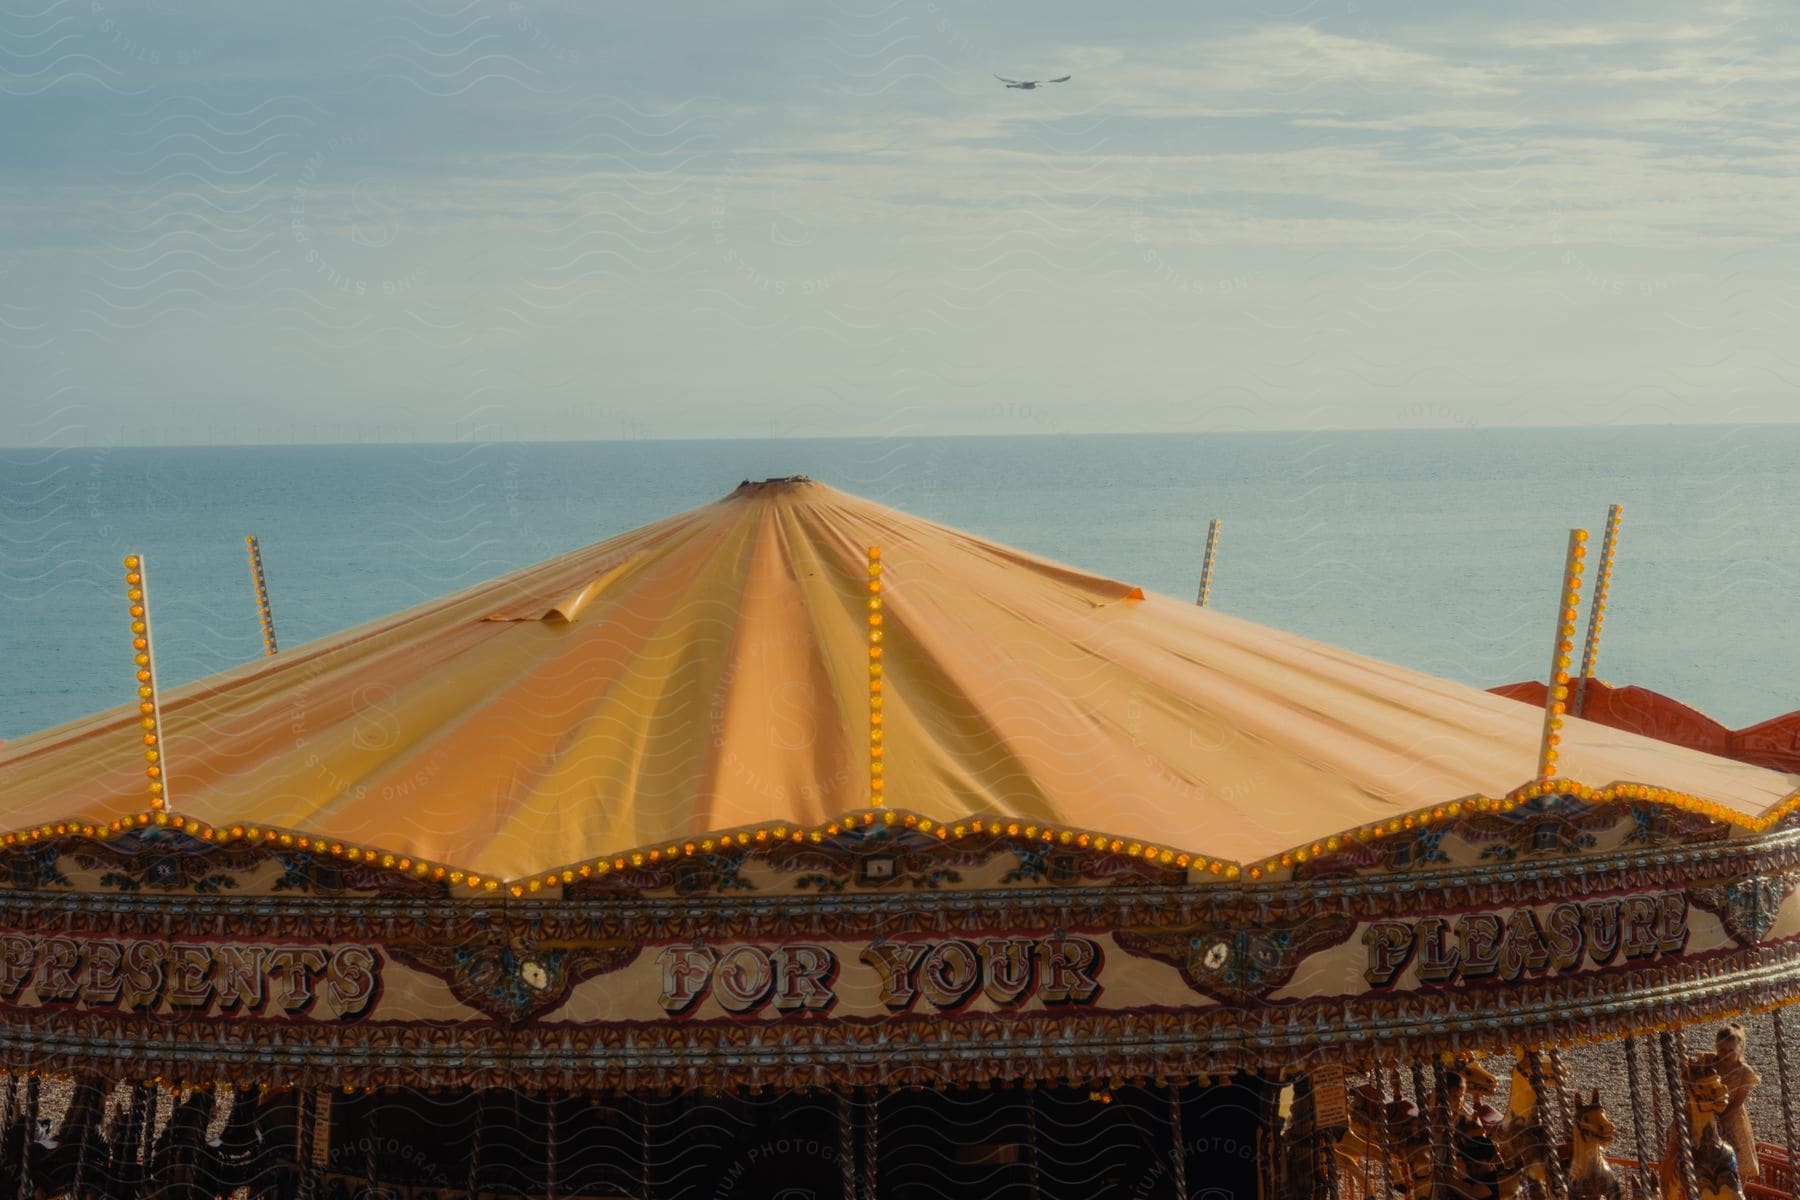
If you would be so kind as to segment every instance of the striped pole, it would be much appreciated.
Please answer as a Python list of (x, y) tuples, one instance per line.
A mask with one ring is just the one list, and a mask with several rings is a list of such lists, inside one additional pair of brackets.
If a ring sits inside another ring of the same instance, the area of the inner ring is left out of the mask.
[[(1174, 1193), (1174, 1200), (1188, 1200), (1189, 1194), (1187, 1175), (1187, 1153), (1183, 1128), (1182, 1095), (1181, 1084), (1178, 1080), (1168, 1086), (1172, 1141), (1172, 1170)], [(1033, 1126), (1034, 1141), (1033, 1196), (1037, 1196), (1035, 1154), (1035, 1120)]]
[(882, 564), (880, 547), (870, 546), (867, 550), (867, 614), (869, 650), (869, 785), (872, 807), (882, 807), (885, 801), (883, 729), (883, 664)]
[(1771, 1027), (1776, 1055), (1785, 1147), (1790, 1164), (1797, 1164), (1796, 1152), (1800, 1145), (1796, 1137), (1796, 1128), (1792, 1100), (1789, 1065), (1781, 1009), (1777, 1008), (1771, 1011)]
[(1218, 543), (1222, 524), (1219, 519), (1212, 519), (1209, 524), (1197, 597), (1197, 606), (1206, 607), (1209, 601)]
[(1642, 1097), (1636, 1036), (1627, 1036), (1623, 1043), (1629, 1093), (1632, 1109), (1633, 1134), (1637, 1159), (1637, 1194), (1647, 1196), (1651, 1194), (1651, 1185), (1649, 1144), (1645, 1129), (1646, 1107)]
[[(1537, 1048), (1528, 1048), (1525, 1061), (1527, 1080), (1534, 1095), (1534, 1105), (1538, 1123), (1548, 1132), (1551, 1127), (1551, 1100), (1543, 1073), (1543, 1052)], [(1551, 1152), (1543, 1164), (1549, 1193), (1557, 1200), (1566, 1200), (1567, 1188), (1559, 1157), (1555, 1150), (1555, 1136), (1551, 1134)], [(1696, 1193), (1691, 1200), (1698, 1200)]]
[(559, 1200), (558, 1173), (558, 1097), (554, 1092), (545, 1097), (546, 1115), (545, 1158), (545, 1200)]
[(1537, 775), (1539, 782), (1553, 778), (1557, 773), (1558, 747), (1568, 696), (1575, 624), (1579, 615), (1578, 608), (1588, 533), (1577, 528), (1570, 531), (1558, 613), (1557, 629), (1548, 680)]
[(838, 1162), (840, 1173), (841, 1200), (857, 1200), (857, 1168), (854, 1117), (852, 1107), (853, 1097), (846, 1088), (836, 1093), (836, 1108), (838, 1143)]
[(253, 535), (246, 535), (245, 540), (256, 600), (258, 608), (266, 655), (273, 656), (278, 652), (277, 639), (267, 592), (266, 579), (258, 539)]
[(878, 1187), (878, 1175), (880, 1142), (879, 1123), (881, 1103), (881, 1092), (872, 1088), (866, 1112), (865, 1129), (865, 1154), (863, 1164), (863, 1191), (862, 1200), (879, 1200)]
[(1609, 508), (1601, 549), (1601, 558), (1595, 578), (1580, 673), (1577, 678), (1570, 710), (1572, 715), (1579, 717), (1583, 714), (1587, 682), (1593, 677), (1603, 623), (1623, 508), (1623, 504), (1613, 504)]
[(314, 1200), (317, 1189), (316, 1151), (317, 1111), (322, 1089), (303, 1088), (295, 1094), (296, 1129), (299, 1173), (298, 1192), (300, 1200)]
[(167, 810), (169, 806), (162, 720), (157, 690), (149, 607), (146, 564), (140, 554), (125, 555), (124, 563), (132, 631), (139, 714), (151, 809)]
[(1673, 1112), (1676, 1134), (1672, 1148), (1676, 1153), (1680, 1179), (1685, 1197), (1691, 1200), (1700, 1196), (1694, 1154), (1695, 1142), (1684, 1077), (1685, 1045), (1678, 1040), (1680, 1032), (1659, 1031), (1658, 1039)]

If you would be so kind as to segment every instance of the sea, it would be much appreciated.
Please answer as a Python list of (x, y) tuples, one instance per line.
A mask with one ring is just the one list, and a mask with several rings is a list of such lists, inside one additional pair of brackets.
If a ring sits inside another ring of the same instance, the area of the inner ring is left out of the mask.
[(1482, 688), (1546, 675), (1568, 530), (1583, 527), (1597, 544), (1611, 503), (1625, 507), (1597, 675), (1662, 691), (1736, 728), (1800, 707), (1800, 425), (1681, 426), (1008, 437), (0, 449), (0, 739), (12, 739), (132, 700), (134, 682), (120, 557), (135, 551), (147, 560), (161, 683), (176, 685), (249, 660), (263, 651), (243, 538), (259, 538), (279, 641), (288, 648), (724, 496), (742, 480), (801, 474), (934, 521), (1189, 601), (1194, 600), (1209, 519), (1223, 522), (1210, 602), (1223, 612)]

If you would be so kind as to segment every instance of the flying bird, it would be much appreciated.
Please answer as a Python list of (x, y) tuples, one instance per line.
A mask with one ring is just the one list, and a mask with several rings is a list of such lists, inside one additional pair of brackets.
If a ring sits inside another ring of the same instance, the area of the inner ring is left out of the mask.
[(1033, 90), (1042, 85), (1058, 83), (1069, 81), (1073, 76), (1067, 75), (1047, 80), (1018, 81), (995, 75), (994, 77), (1004, 83), (1007, 88), (1026, 90)]

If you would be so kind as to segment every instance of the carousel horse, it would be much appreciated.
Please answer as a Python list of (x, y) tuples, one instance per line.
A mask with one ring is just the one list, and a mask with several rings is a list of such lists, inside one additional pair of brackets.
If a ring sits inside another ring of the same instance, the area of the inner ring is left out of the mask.
[(1339, 1175), (1348, 1194), (1367, 1196), (1381, 1194), (1385, 1175), (1393, 1179), (1395, 1186), (1411, 1196), (1413, 1179), (1429, 1177), (1430, 1134), (1415, 1104), (1405, 1099), (1383, 1102), (1376, 1087), (1364, 1085), (1351, 1090), (1349, 1112), (1350, 1126), (1334, 1145)]
[[(1430, 1119), (1411, 1101), (1401, 1098), (1383, 1104), (1377, 1088), (1366, 1085), (1351, 1090), (1350, 1127), (1336, 1143), (1338, 1175), (1355, 1195), (1379, 1195), (1384, 1172), (1405, 1195), (1422, 1199), (1432, 1195), (1435, 1151)], [(1470, 1057), (1453, 1066), (1464, 1096), (1474, 1101), (1472, 1112), (1466, 1109), (1454, 1114), (1451, 1143), (1459, 1165), (1453, 1172), (1451, 1192), (1464, 1200), (1486, 1200), (1492, 1189), (1484, 1190), (1485, 1176), (1494, 1173), (1499, 1154), (1491, 1139), (1501, 1117), (1487, 1101), (1499, 1088), (1499, 1080)], [(1472, 1186), (1463, 1186), (1464, 1176), (1474, 1176)]]
[(1662, 1200), (1746, 1200), (1738, 1172), (1736, 1152), (1722, 1134), (1719, 1119), (1729, 1105), (1729, 1090), (1717, 1073), (1710, 1058), (1689, 1059), (1683, 1066), (1687, 1110), (1694, 1149), (1694, 1165), (1700, 1196), (1688, 1197), (1682, 1182), (1680, 1133), (1678, 1125), (1672, 1122), (1665, 1143), (1661, 1174)]
[[(1507, 1113), (1503, 1115), (1486, 1101), (1498, 1090), (1498, 1080), (1473, 1060), (1461, 1062), (1454, 1070), (1462, 1078), (1464, 1095), (1473, 1101), (1471, 1106), (1453, 1114), (1449, 1140), (1451, 1153), (1445, 1178), (1437, 1177), (1429, 1123), (1420, 1117), (1409, 1128), (1413, 1138), (1403, 1143), (1409, 1152), (1404, 1156), (1405, 1174), (1396, 1173), (1396, 1181), (1413, 1200), (1514, 1200), (1527, 1176), (1545, 1182), (1547, 1158), (1555, 1149), (1537, 1090), (1531, 1086), (1529, 1062), (1521, 1057), (1514, 1065)], [(1557, 1079), (1547, 1057), (1539, 1054), (1539, 1079), (1547, 1084)]]
[(1499, 1091), (1499, 1079), (1471, 1057), (1459, 1062), (1455, 1069), (1461, 1074), (1464, 1080), (1468, 1096), (1479, 1104)]
[(1562, 1081), (1549, 1055), (1541, 1050), (1527, 1050), (1514, 1062), (1507, 1111), (1495, 1134), (1495, 1141), (1501, 1160), (1514, 1168), (1511, 1186), (1502, 1190), (1503, 1197), (1516, 1194), (1522, 1179), (1529, 1179), (1540, 1185), (1547, 1184), (1549, 1157), (1557, 1152), (1547, 1105), (1548, 1097), (1540, 1094), (1532, 1079), (1534, 1073), (1542, 1087), (1560, 1086)]
[(1605, 1150), (1618, 1131), (1605, 1112), (1597, 1088), (1588, 1101), (1576, 1103), (1573, 1122), (1573, 1141), (1570, 1152), (1568, 1191), (1568, 1200), (1622, 1200), (1624, 1193), (1622, 1184), (1605, 1157)]
[(1451, 1128), (1448, 1132), (1449, 1159), (1447, 1176), (1438, 1187), (1422, 1190), (1422, 1194), (1435, 1196), (1440, 1186), (1447, 1200), (1499, 1200), (1515, 1191), (1520, 1170), (1504, 1157), (1498, 1137), (1504, 1118), (1487, 1100), (1499, 1091), (1499, 1080), (1471, 1057), (1458, 1063), (1454, 1072), (1461, 1085), (1452, 1094)]
[[(1384, 1105), (1375, 1086), (1364, 1085), (1347, 1089), (1347, 1128), (1325, 1132), (1340, 1193), (1347, 1195), (1372, 1196), (1383, 1191), (1384, 1169), (1403, 1190), (1407, 1175), (1397, 1153), (1389, 1157), (1390, 1150), (1397, 1150), (1395, 1139), (1405, 1136), (1399, 1126), (1416, 1116), (1416, 1109), (1406, 1100)], [(1315, 1156), (1322, 1147), (1314, 1138), (1317, 1130), (1314, 1097), (1309, 1091), (1296, 1095), (1283, 1133), (1287, 1154), (1280, 1196), (1308, 1200), (1314, 1195), (1320, 1165)]]

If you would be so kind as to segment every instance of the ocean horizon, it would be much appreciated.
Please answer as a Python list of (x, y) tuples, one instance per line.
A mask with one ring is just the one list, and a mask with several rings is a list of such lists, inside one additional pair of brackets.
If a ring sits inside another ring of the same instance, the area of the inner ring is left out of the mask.
[(1211, 603), (1228, 613), (1483, 688), (1546, 674), (1566, 531), (1580, 526), (1599, 539), (1609, 502), (1627, 505), (1597, 674), (1664, 692), (1736, 727), (1800, 707), (1800, 536), (1800, 424), (1228, 433), (206, 446), (0, 449), (0, 738), (11, 739), (126, 702), (133, 694), (120, 557), (135, 550), (148, 560), (161, 682), (173, 687), (258, 656), (262, 643), (242, 539), (259, 537), (279, 639), (285, 649), (719, 498), (745, 479), (799, 474), (992, 540), (1192, 601), (1209, 518), (1224, 522)]

